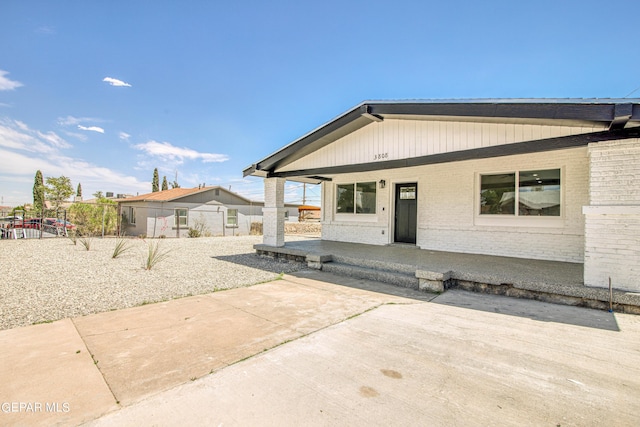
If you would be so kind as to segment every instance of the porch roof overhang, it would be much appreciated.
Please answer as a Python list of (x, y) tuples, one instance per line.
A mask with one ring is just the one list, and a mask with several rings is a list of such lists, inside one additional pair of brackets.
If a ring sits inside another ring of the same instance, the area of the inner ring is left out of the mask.
[[(272, 154), (244, 169), (243, 176), (281, 177), (297, 181), (318, 183), (324, 180), (330, 180), (329, 175), (406, 167), (552, 150), (581, 146), (591, 142), (638, 137), (640, 128), (640, 99), (479, 99), (472, 100), (366, 101), (298, 139)], [(278, 171), (283, 167), (373, 122), (379, 122), (385, 119), (437, 120), (453, 120), (491, 122), (552, 123), (564, 124), (577, 123), (596, 123), (604, 126), (609, 130), (585, 134), (531, 141), (382, 162), (354, 164), (292, 171)]]

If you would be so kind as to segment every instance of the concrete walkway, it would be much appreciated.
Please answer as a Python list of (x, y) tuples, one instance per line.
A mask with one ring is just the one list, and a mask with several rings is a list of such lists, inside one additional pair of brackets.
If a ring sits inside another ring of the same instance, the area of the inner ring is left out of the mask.
[(636, 425), (640, 411), (640, 317), (453, 290), (439, 296), (320, 272), (304, 272), (270, 283), (46, 324), (0, 331), (0, 425), (193, 425), (564, 425)]

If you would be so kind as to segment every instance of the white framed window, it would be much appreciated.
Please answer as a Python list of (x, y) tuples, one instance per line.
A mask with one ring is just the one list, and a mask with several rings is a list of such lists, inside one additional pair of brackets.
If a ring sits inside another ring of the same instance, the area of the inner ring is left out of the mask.
[(238, 223), (238, 209), (228, 209), (227, 212), (227, 227), (237, 227)]
[(188, 209), (184, 208), (177, 208), (175, 209), (174, 218), (174, 226), (176, 227), (180, 226), (181, 227), (185, 226), (186, 227), (188, 223)]
[(376, 182), (364, 182), (360, 183), (336, 184), (336, 213), (340, 214), (344, 213), (349, 214), (376, 214)]
[(562, 212), (561, 205), (562, 192), (561, 181), (561, 169), (543, 169), (538, 170), (526, 170), (501, 173), (479, 174), (479, 201), (478, 214), (482, 217), (491, 217), (495, 216), (504, 217), (560, 217)]

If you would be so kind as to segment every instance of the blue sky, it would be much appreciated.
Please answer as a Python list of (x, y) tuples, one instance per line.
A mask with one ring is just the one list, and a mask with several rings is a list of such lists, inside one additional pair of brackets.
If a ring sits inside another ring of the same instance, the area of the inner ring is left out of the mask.
[[(176, 173), (181, 186), (222, 185), (255, 200), (264, 199), (261, 179), (242, 179), (242, 169), (367, 99), (512, 98), (622, 98), (640, 87), (640, 45), (636, 42), (640, 4), (637, 0), (617, 1), (415, 1), (203, 1), (59, 1), (3, 0), (0, 8), (0, 204), (14, 205), (32, 201), (33, 178), (39, 168), (46, 177), (69, 176), (75, 188), (81, 182), (85, 199), (97, 191), (134, 194), (150, 192), (154, 167), (171, 182)], [(288, 182), (287, 202), (301, 202), (301, 185)], [(310, 203), (319, 203), (319, 188), (310, 188), (307, 194)]]

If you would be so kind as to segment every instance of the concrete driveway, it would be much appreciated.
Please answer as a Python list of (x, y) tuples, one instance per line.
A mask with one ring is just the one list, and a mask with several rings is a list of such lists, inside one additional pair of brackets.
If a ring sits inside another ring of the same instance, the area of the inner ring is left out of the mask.
[[(386, 285), (306, 271), (266, 284), (25, 328), (0, 332), (0, 375), (11, 380), (0, 385), (2, 400), (56, 401), (69, 403), (70, 411), (54, 413), (0, 413), (0, 424), (13, 424), (168, 425), (466, 425), (637, 425), (640, 414), (640, 317), (452, 290), (436, 297)], [(40, 345), (24, 338), (38, 328), (62, 331), (70, 324), (77, 332), (51, 348), (44, 333), (36, 337)], [(31, 377), (48, 378), (48, 384), (40, 389)], [(80, 353), (60, 356), (62, 349), (79, 347)], [(57, 369), (47, 365), (47, 359), (55, 360)], [(76, 364), (63, 368), (68, 358)]]

